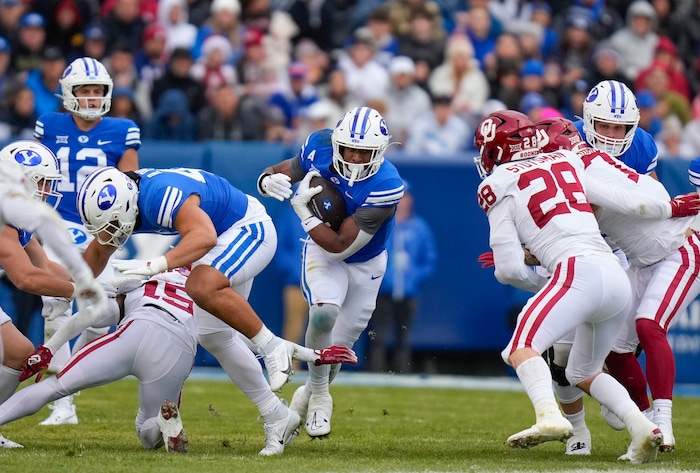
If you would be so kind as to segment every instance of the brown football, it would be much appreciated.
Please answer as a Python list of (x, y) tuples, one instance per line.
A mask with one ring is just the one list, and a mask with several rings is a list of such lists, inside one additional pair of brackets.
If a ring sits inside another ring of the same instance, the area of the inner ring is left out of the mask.
[(312, 197), (308, 203), (308, 207), (312, 214), (321, 220), (332, 229), (337, 232), (345, 218), (346, 209), (344, 199), (339, 189), (331, 182), (320, 176), (314, 176), (310, 182), (310, 187), (322, 186), (323, 190), (319, 193)]

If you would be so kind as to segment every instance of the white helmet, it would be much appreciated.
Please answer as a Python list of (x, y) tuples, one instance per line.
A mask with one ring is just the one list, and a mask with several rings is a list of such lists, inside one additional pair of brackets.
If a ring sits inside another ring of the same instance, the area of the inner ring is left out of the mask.
[(134, 229), (138, 215), (138, 187), (135, 181), (114, 167), (106, 167), (95, 171), (88, 175), (79, 189), (76, 202), (79, 214), (86, 228), (101, 244), (114, 246), (119, 248), (127, 241)]
[[(331, 135), (331, 141), (333, 149), (333, 164), (336, 170), (340, 175), (349, 180), (348, 186), (352, 186), (354, 182), (364, 180), (377, 173), (384, 160), (384, 154), (389, 145), (390, 136), (385, 120), (377, 110), (367, 107), (356, 107), (345, 114), (338, 123)], [(356, 164), (345, 161), (343, 157), (341, 147), (372, 151), (371, 157), (368, 163)]]
[[(75, 114), (88, 121), (93, 121), (108, 113), (111, 107), (111, 102), (113, 87), (113, 81), (103, 64), (95, 59), (88, 57), (82, 57), (75, 60), (66, 68), (60, 81), (64, 109)], [(77, 87), (93, 84), (105, 86), (101, 107), (97, 109), (81, 108), (78, 99), (74, 93)]]
[(62, 177), (59, 171), (58, 160), (52, 151), (41, 143), (28, 140), (20, 140), (9, 144), (0, 151), (0, 162), (15, 162), (23, 165), (24, 171), (27, 178), (24, 182), (25, 187), (32, 198), (50, 203), (55, 209), (63, 195), (57, 191), (58, 184)]
[[(583, 104), (583, 130), (587, 141), (593, 147), (606, 152), (616, 157), (621, 155), (631, 146), (640, 118), (640, 114), (634, 94), (624, 83), (612, 80), (606, 80), (599, 83), (591, 89)], [(621, 139), (609, 138), (595, 131), (595, 122), (602, 122), (625, 125), (627, 129), (625, 136)]]

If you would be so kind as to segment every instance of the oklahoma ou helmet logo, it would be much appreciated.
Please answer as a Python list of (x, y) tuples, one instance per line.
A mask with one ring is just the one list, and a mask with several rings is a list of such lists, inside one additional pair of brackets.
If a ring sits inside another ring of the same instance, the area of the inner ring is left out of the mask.
[(544, 148), (548, 145), (550, 141), (550, 137), (549, 136), (544, 129), (537, 128), (536, 131), (538, 144), (540, 148)]
[(483, 121), (480, 126), (480, 134), (482, 135), (484, 143), (492, 142), (495, 139), (497, 126), (491, 118), (488, 118)]

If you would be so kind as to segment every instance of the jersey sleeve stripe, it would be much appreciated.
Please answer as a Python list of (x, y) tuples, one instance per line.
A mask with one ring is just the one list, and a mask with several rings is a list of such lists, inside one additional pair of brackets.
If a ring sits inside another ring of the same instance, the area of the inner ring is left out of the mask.
[(182, 199), (182, 191), (178, 189), (169, 186), (166, 190), (166, 192), (161, 203), (158, 215), (157, 222), (160, 225), (167, 228), (173, 228), (173, 211), (179, 204)]
[(42, 122), (38, 120), (35, 122), (35, 126), (33, 136), (37, 139), (41, 139), (45, 136), (44, 126), (43, 122)]

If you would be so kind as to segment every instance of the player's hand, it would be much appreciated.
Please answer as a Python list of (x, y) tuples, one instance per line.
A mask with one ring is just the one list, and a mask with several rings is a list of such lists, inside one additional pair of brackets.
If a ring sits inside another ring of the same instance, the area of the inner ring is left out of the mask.
[(528, 266), (540, 266), (540, 262), (527, 248), (523, 248), (524, 252), (524, 263)]
[(265, 174), (261, 175), (258, 181), (258, 190), (261, 195), (272, 197), (280, 201), (284, 201), (292, 196), (291, 181), (290, 177), (283, 173), (276, 173), (274, 174)]
[(313, 177), (321, 175), (316, 171), (311, 171), (306, 174), (304, 178), (300, 181), (299, 185), (294, 195), (291, 199), (290, 202), (294, 210), (302, 221), (303, 221), (313, 216), (311, 212), (308, 208), (308, 203), (312, 197), (319, 193), (324, 189), (320, 186), (310, 187), (310, 182)]
[(479, 256), (478, 260), (481, 264), (482, 268), (494, 267), (494, 261), (493, 252), (485, 252)]
[(39, 382), (48, 368), (54, 354), (46, 347), (41, 344), (22, 364), (22, 371), (19, 377), (20, 382), (24, 381), (32, 376), (36, 375), (35, 382)]
[(43, 304), (41, 314), (46, 321), (52, 321), (57, 317), (67, 312), (72, 306), (72, 299), (68, 298), (54, 297), (43, 297), (42, 300)]
[(125, 294), (129, 292), (142, 286), (146, 281), (145, 279), (138, 277), (124, 277), (113, 279), (110, 283), (116, 290), (116, 294)]
[(693, 216), (697, 215), (700, 210), (700, 195), (696, 192), (692, 192), (687, 194), (681, 195), (676, 197), (670, 201), (671, 207), (671, 214), (672, 218)]
[(314, 365), (317, 366), (328, 364), (342, 363), (357, 364), (358, 360), (357, 356), (353, 350), (347, 347), (338, 345), (334, 345), (323, 349), (317, 349), (313, 352), (320, 357), (314, 360)]
[(82, 281), (76, 281), (73, 297), (76, 301), (79, 311), (90, 310), (94, 313), (98, 313), (104, 310), (107, 306), (107, 295), (101, 283), (93, 278)]
[(136, 275), (149, 277), (167, 270), (168, 266), (167, 260), (163, 255), (157, 258), (149, 260), (127, 260), (115, 259), (111, 262), (113, 267), (125, 275)]

